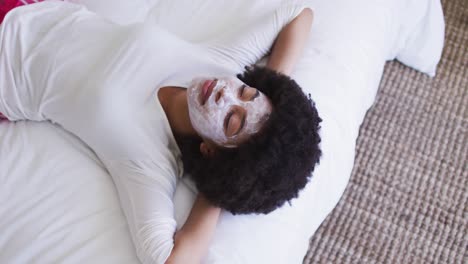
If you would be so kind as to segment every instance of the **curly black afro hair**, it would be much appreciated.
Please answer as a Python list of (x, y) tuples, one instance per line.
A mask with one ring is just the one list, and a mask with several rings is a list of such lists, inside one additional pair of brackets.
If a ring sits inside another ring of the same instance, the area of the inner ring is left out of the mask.
[(267, 214), (293, 198), (298, 197), (298, 192), (305, 187), (321, 155), (319, 130), (321, 119), (318, 115), (314, 102), (305, 96), (298, 84), (287, 76), (264, 67), (254, 66), (245, 68), (245, 72), (236, 76), (248, 85), (256, 88), (270, 98), (273, 106), (273, 110), (268, 120), (260, 132), (252, 136), (248, 141), (233, 149), (220, 148), (213, 157), (204, 157), (199, 150), (201, 140), (193, 138), (178, 138), (182, 153), (182, 157), (186, 171), (190, 173), (198, 189), (213, 204), (229, 211), (234, 214), (259, 213)]

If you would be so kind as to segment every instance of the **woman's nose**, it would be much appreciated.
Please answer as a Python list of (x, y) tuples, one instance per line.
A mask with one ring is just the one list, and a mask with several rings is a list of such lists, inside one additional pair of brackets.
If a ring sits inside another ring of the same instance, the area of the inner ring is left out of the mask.
[(219, 92), (218, 90), (215, 96), (215, 102), (217, 105), (220, 99), (221, 99), (224, 94), (224, 89), (220, 89)]

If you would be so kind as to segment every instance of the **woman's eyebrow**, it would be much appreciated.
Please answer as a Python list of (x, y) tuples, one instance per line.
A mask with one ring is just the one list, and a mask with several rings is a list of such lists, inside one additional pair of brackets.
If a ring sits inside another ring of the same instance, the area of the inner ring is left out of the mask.
[(239, 93), (239, 97), (241, 97), (244, 89), (247, 87), (244, 83), (243, 85), (240, 86)]

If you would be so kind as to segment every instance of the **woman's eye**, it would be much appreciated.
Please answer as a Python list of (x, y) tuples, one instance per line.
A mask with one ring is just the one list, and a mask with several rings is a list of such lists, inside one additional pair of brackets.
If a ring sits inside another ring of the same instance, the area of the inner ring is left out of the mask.
[(239, 95), (239, 97), (245, 101), (251, 101), (253, 100), (260, 95), (260, 93), (257, 89), (243, 85), (240, 90)]
[(224, 127), (227, 132), (228, 130), (230, 121), (233, 114), (233, 111), (230, 111), (226, 116), (224, 123)]
[(234, 111), (230, 112), (229, 112), (224, 122), (225, 126), (224, 125), (225, 131), (225, 133), (227, 137), (233, 136), (239, 132), (242, 121), (239, 114)]

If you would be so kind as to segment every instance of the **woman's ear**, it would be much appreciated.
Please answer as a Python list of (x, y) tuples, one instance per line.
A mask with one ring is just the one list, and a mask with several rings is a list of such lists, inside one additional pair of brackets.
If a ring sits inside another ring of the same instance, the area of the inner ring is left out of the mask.
[(207, 142), (202, 142), (200, 145), (200, 151), (204, 157), (213, 157), (215, 153), (215, 149), (214, 146), (211, 145), (206, 143)]

